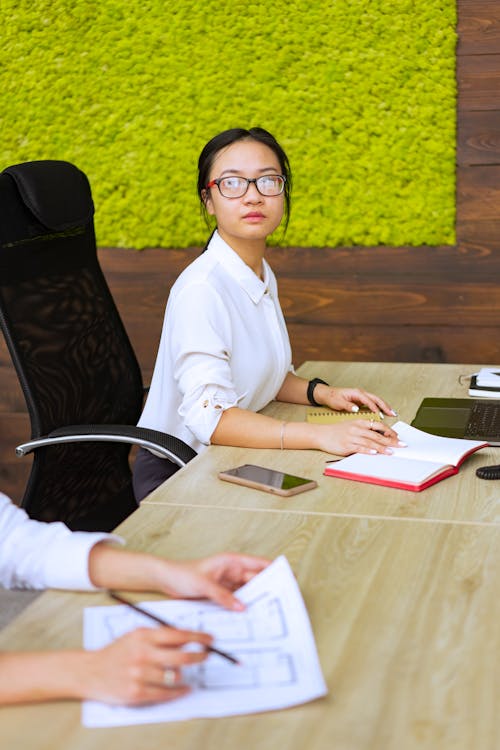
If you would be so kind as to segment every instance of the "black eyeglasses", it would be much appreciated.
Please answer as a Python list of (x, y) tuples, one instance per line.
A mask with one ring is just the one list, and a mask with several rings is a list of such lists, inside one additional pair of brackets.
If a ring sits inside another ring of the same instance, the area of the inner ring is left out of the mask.
[(262, 195), (267, 197), (276, 196), (282, 193), (284, 189), (286, 179), (284, 175), (271, 174), (261, 176), (257, 178), (246, 178), (238, 176), (230, 176), (211, 180), (206, 187), (208, 189), (216, 185), (223, 197), (230, 198), (239, 198), (246, 194), (249, 187), (250, 183), (254, 183), (258, 192)]

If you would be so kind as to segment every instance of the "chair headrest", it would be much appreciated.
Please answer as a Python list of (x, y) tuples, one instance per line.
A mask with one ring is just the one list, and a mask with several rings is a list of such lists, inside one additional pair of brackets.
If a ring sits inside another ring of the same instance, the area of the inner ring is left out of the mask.
[(93, 218), (94, 209), (89, 182), (85, 174), (70, 162), (54, 160), (42, 160), (23, 163), (6, 168), (3, 173), (12, 177), (24, 203), (42, 225), (52, 230), (60, 231), (86, 224)]

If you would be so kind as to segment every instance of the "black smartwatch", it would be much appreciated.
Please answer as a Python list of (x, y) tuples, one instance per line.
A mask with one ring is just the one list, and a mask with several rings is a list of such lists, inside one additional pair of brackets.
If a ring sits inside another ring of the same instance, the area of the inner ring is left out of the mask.
[(310, 404), (314, 406), (322, 406), (314, 398), (314, 390), (317, 384), (321, 384), (328, 385), (327, 382), (319, 378), (315, 378), (308, 382), (307, 393), (307, 398)]

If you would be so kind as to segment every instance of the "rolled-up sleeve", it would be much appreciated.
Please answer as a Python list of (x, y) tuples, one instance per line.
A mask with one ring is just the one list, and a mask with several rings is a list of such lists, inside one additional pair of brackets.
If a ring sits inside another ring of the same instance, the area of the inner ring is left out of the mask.
[(187, 426), (200, 442), (209, 445), (211, 437), (224, 411), (231, 407), (238, 406), (239, 399), (231, 389), (226, 389), (213, 385), (207, 385), (184, 400), (179, 413)]
[(44, 523), (30, 519), (25, 511), (13, 505), (7, 497), (0, 493), (0, 584), (7, 588), (30, 588), (34, 589), (55, 588), (78, 590), (96, 590), (89, 577), (88, 560), (92, 547), (100, 541), (123, 542), (118, 536), (97, 532), (71, 532), (62, 522)]

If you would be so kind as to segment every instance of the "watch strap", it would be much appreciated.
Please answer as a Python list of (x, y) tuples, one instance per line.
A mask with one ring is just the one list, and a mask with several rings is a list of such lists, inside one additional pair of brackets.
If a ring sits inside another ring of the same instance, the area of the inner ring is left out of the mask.
[(314, 390), (317, 384), (321, 384), (328, 385), (327, 382), (319, 378), (315, 378), (310, 380), (308, 384), (307, 391), (307, 398), (310, 404), (314, 406), (322, 406), (314, 398)]

